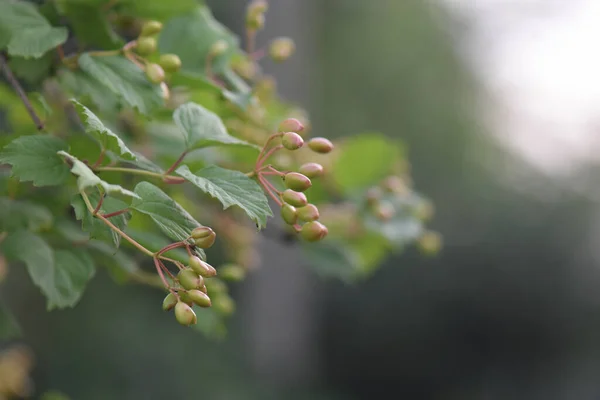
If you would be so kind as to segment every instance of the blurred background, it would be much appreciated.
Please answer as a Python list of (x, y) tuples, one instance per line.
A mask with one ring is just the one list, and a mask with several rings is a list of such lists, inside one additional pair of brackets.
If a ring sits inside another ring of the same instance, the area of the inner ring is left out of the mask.
[[(266, 28), (258, 37), (259, 45), (276, 36), (291, 36), (297, 43), (298, 53), (283, 66), (264, 62), (264, 69), (276, 77), (283, 97), (304, 104), (311, 114), (315, 135), (339, 137), (375, 130), (405, 141), (417, 189), (434, 200), (437, 213), (432, 227), (444, 235), (445, 248), (439, 256), (430, 259), (411, 249), (387, 259), (381, 269), (366, 281), (351, 285), (316, 277), (300, 254), (266, 236), (261, 243), (263, 267), (232, 289), (239, 306), (226, 339), (217, 343), (178, 326), (160, 310), (161, 292), (138, 286), (115, 286), (103, 271), (94, 279), (76, 309), (46, 313), (42, 296), (28, 282), (24, 270), (12, 270), (3, 296), (21, 319), (25, 342), (36, 354), (33, 377), (38, 390), (59, 389), (74, 399), (357, 399), (390, 398), (446, 400), (492, 399), (594, 400), (600, 398), (600, 220), (600, 135), (600, 53), (594, 51), (600, 34), (600, 3), (596, 0), (279, 0), (270, 2)], [(209, 1), (218, 19), (239, 34), (243, 25), (245, 0)]]

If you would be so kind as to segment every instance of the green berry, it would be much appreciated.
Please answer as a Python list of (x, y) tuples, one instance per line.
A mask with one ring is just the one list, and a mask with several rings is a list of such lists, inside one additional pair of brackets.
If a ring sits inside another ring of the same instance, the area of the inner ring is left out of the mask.
[(380, 220), (385, 222), (391, 220), (394, 216), (396, 212), (395, 208), (391, 204), (387, 203), (379, 203), (381, 204), (376, 204), (374, 207), (374, 212), (376, 217)]
[(150, 36), (157, 34), (162, 30), (163, 26), (162, 22), (151, 20), (153, 21), (148, 21), (143, 24), (140, 35), (141, 37)]
[(334, 146), (331, 141), (325, 138), (319, 137), (311, 139), (308, 143), (308, 147), (312, 150), (317, 153), (323, 154), (327, 154), (333, 150)]
[(216, 298), (213, 305), (216, 311), (222, 314), (227, 316), (232, 314), (235, 310), (235, 303), (231, 297), (225, 294), (222, 294)]
[(149, 55), (155, 52), (157, 48), (157, 42), (155, 38), (151, 37), (142, 37), (137, 40), (136, 50), (138, 54), (143, 55)]
[(286, 189), (282, 195), (284, 202), (289, 204), (295, 207), (304, 207), (307, 203), (307, 198), (303, 193), (297, 192), (291, 189)]
[(215, 298), (219, 296), (228, 292), (228, 288), (227, 285), (221, 280), (216, 278), (214, 279), (208, 280), (206, 281), (207, 287), (207, 291), (208, 295), (213, 297)]
[(265, 18), (264, 14), (255, 14), (253, 15), (249, 14), (246, 19), (246, 27), (251, 30), (258, 30), (263, 28), (265, 23)]
[(173, 73), (178, 71), (181, 67), (181, 60), (177, 55), (173, 54), (164, 54), (160, 55), (159, 64), (166, 72)]
[(246, 274), (245, 268), (235, 264), (226, 264), (226, 265), (219, 267), (219, 275), (222, 279), (230, 281), (239, 281), (243, 280)]
[(311, 162), (312, 163), (307, 163), (302, 165), (299, 169), (298, 172), (306, 176), (311, 179), (317, 177), (322, 176), (324, 172), (323, 166), (317, 163)]
[(287, 132), (283, 134), (282, 140), (282, 144), (286, 149), (290, 150), (294, 150), (298, 149), (302, 147), (304, 143), (304, 141), (301, 136), (294, 132)]
[(229, 47), (229, 45), (226, 40), (220, 39), (213, 43), (213, 44), (210, 49), (210, 54), (214, 57), (221, 55), (225, 53)]
[(178, 301), (176, 297), (173, 293), (170, 293), (164, 298), (162, 307), (164, 311), (168, 311), (174, 308), (176, 305)]
[(217, 272), (211, 265), (203, 261), (197, 256), (191, 256), (189, 261), (189, 265), (192, 269), (195, 272), (199, 275), (207, 278), (210, 277), (216, 276)]
[(320, 240), (324, 238), (328, 233), (328, 229), (324, 225), (317, 221), (312, 221), (304, 224), (301, 229), (300, 234), (303, 239), (310, 242), (315, 242)]
[(307, 221), (315, 221), (319, 219), (319, 211), (317, 207), (313, 204), (308, 204), (305, 206), (297, 209), (298, 217), (300, 220)]
[(281, 209), (281, 216), (284, 221), (289, 225), (293, 225), (297, 222), (298, 216), (297, 211), (295, 207), (289, 204), (283, 204), (282, 208)]
[(187, 293), (190, 299), (197, 305), (201, 307), (207, 308), (211, 306), (211, 300), (208, 295), (199, 290), (188, 290)]
[(146, 65), (145, 71), (146, 75), (150, 81), (157, 84), (163, 82), (165, 78), (165, 74), (164, 71), (160, 65), (154, 63), (150, 63)]
[(290, 172), (283, 176), (285, 186), (289, 189), (291, 189), (298, 192), (302, 192), (306, 190), (312, 186), (312, 183), (309, 178), (299, 173), (294, 172)]
[(416, 206), (412, 214), (418, 219), (422, 221), (429, 221), (433, 217), (435, 210), (433, 205), (429, 200), (424, 200)]
[(192, 269), (185, 269), (178, 272), (177, 278), (182, 287), (186, 289), (186, 290), (197, 289), (204, 285), (204, 280), (202, 276), (201, 276)]
[(175, 314), (177, 321), (181, 324), (185, 326), (189, 326), (197, 323), (197, 318), (195, 313), (191, 307), (187, 304), (183, 302), (178, 302), (175, 306)]
[(254, 0), (248, 5), (247, 10), (247, 14), (249, 15), (253, 15), (264, 14), (268, 9), (268, 3), (264, 0)]
[(293, 132), (298, 133), (304, 130), (304, 125), (297, 119), (293, 118), (289, 118), (285, 120), (279, 125), (278, 131), (281, 132)]
[(295, 48), (295, 44), (293, 40), (289, 38), (285, 37), (281, 37), (276, 39), (271, 42), (269, 49), (269, 54), (274, 61), (281, 62), (286, 60), (291, 57), (294, 52)]
[(210, 247), (214, 244), (216, 237), (216, 233), (209, 227), (202, 226), (194, 229), (191, 234), (191, 236), (194, 240), (196, 246), (205, 249)]
[(193, 305), (193, 301), (192, 300), (189, 296), (186, 291), (179, 291), (178, 294), (180, 298), (180, 300), (191, 307)]

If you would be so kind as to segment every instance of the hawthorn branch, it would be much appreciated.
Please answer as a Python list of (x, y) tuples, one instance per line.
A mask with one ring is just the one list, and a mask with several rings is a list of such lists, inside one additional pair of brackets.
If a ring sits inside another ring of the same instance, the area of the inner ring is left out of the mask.
[(44, 125), (40, 118), (36, 113), (31, 103), (27, 97), (23, 89), (18, 81), (15, 77), (10, 68), (7, 61), (6, 57), (4, 53), (0, 53), (0, 66), (6, 79), (13, 88), (17, 94), (20, 98), (37, 128), (40, 131), (44, 129)]

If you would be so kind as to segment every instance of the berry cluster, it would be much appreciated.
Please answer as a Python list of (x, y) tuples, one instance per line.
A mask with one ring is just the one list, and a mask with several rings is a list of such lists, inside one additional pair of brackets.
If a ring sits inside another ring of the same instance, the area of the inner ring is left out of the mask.
[[(270, 197), (281, 207), (281, 216), (285, 223), (291, 226), (304, 240), (312, 242), (321, 240), (327, 235), (328, 231), (327, 227), (318, 221), (320, 216), (318, 208), (314, 204), (310, 204), (304, 192), (312, 186), (311, 178), (316, 178), (324, 174), (324, 170), (321, 164), (311, 162), (303, 164), (297, 172), (293, 171), (283, 172), (278, 170), (270, 164), (265, 164), (268, 158), (280, 150), (285, 149), (292, 151), (302, 148), (305, 144), (304, 139), (298, 134), (305, 129), (301, 122), (293, 118), (288, 118), (281, 123), (277, 132), (269, 137), (258, 157), (252, 174)], [(319, 137), (310, 139), (307, 143), (308, 148), (316, 153), (327, 154), (333, 150), (333, 144), (326, 138)], [(281, 178), (285, 187), (283, 191), (278, 190), (268, 179), (273, 175)], [(281, 144), (270, 147), (271, 142), (280, 138)]]

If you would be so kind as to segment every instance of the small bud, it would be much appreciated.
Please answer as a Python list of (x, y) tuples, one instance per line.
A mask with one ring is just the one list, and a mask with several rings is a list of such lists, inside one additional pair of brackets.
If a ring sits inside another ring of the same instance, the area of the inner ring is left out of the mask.
[(163, 27), (162, 23), (158, 21), (151, 20), (144, 23), (141, 30), (140, 35), (140, 37), (152, 36), (153, 35), (160, 33)]
[(228, 288), (226, 284), (221, 280), (217, 278), (216, 278), (208, 281), (207, 280), (208, 286), (207, 284), (208, 295), (213, 297), (215, 298), (219, 296), (228, 292)]
[(284, 221), (289, 225), (293, 225), (297, 222), (298, 216), (297, 211), (295, 207), (289, 204), (283, 204), (282, 208), (281, 209), (281, 216)]
[(197, 273), (192, 269), (185, 269), (178, 272), (177, 278), (182, 287), (186, 289), (186, 290), (197, 289), (204, 285), (204, 279)]
[(264, 15), (268, 8), (267, 2), (263, 0), (255, 0), (250, 3), (247, 8), (246, 19), (246, 28), (254, 30), (261, 29), (264, 25), (265, 16)]
[(283, 134), (282, 140), (282, 144), (286, 149), (291, 150), (296, 150), (302, 147), (304, 143), (304, 141), (301, 136), (294, 132), (287, 132)]
[(307, 163), (302, 165), (299, 169), (299, 173), (300, 173), (306, 176), (311, 179), (317, 177), (322, 176), (324, 172), (323, 166), (322, 165), (317, 163), (311, 162), (312, 163)]
[(153, 63), (148, 63), (145, 70), (146, 75), (150, 81), (157, 84), (163, 82), (165, 78), (165, 74), (162, 68), (157, 64)]
[(168, 311), (174, 308), (178, 301), (176, 297), (173, 293), (170, 293), (164, 298), (162, 307), (164, 311)]
[(376, 217), (380, 220), (383, 221), (387, 221), (391, 220), (394, 216), (396, 212), (394, 208), (391, 204), (387, 203), (380, 203), (382, 204), (377, 204), (374, 208), (374, 212)]
[(289, 131), (298, 133), (302, 131), (304, 128), (303, 124), (297, 119), (293, 118), (289, 118), (280, 123), (278, 131), (281, 132), (287, 132)]
[(235, 303), (231, 297), (227, 295), (220, 295), (215, 299), (214, 306), (215, 310), (221, 314), (228, 316), (232, 314), (235, 310)]
[(189, 326), (197, 323), (197, 318), (195, 313), (191, 307), (183, 302), (178, 302), (175, 306), (175, 314), (177, 321), (181, 324), (185, 326)]
[(294, 41), (288, 37), (276, 38), (278, 39), (273, 40), (269, 48), (269, 53), (271, 57), (274, 61), (281, 62), (287, 60), (294, 53), (295, 47)]
[(250, 15), (264, 14), (268, 9), (268, 3), (264, 0), (254, 0), (248, 5), (247, 10), (247, 14)]
[(312, 221), (304, 224), (301, 229), (300, 234), (303, 239), (310, 242), (315, 242), (320, 240), (324, 238), (328, 233), (328, 229), (324, 225), (317, 221)]
[(206, 285), (203, 285), (202, 287), (197, 290), (199, 290), (206, 294), (207, 294), (207, 289)]
[(413, 215), (418, 219), (425, 222), (430, 220), (434, 216), (435, 209), (432, 203), (427, 200), (425, 200), (419, 203), (413, 212)]
[(191, 256), (189, 261), (189, 265), (195, 273), (206, 278), (216, 276), (217, 272), (211, 265), (203, 261), (197, 256)]
[(301, 220), (309, 222), (310, 221), (314, 221), (319, 219), (319, 211), (317, 207), (313, 204), (308, 204), (305, 206), (297, 209), (298, 217)]
[(211, 305), (211, 301), (210, 297), (206, 294), (199, 290), (188, 290), (187, 293), (190, 299), (196, 304), (201, 307), (206, 308), (210, 307)]
[(170, 98), (170, 91), (168, 86), (165, 82), (161, 82), (160, 85), (161, 90), (162, 92), (162, 96), (165, 101), (168, 101)]
[(430, 231), (426, 231), (417, 241), (417, 247), (423, 254), (428, 255), (433, 255), (437, 254), (440, 250), (442, 246), (442, 239), (440, 235), (436, 232)]
[(289, 189), (291, 189), (299, 192), (303, 192), (312, 186), (312, 183), (309, 178), (299, 173), (294, 172), (290, 172), (283, 176), (285, 186)]
[(333, 150), (334, 146), (331, 141), (325, 138), (319, 137), (318, 138), (314, 138), (309, 141), (308, 145), (310, 149), (317, 153), (323, 154), (327, 154)]
[(229, 45), (226, 40), (220, 39), (213, 43), (211, 47), (209, 53), (210, 51), (211, 56), (216, 57), (221, 55), (225, 53), (229, 47)]
[(402, 178), (398, 176), (388, 176), (382, 183), (381, 185), (383, 189), (390, 193), (394, 193), (402, 195), (407, 194), (408, 190), (407, 186)]
[(192, 230), (191, 235), (192, 239), (200, 239), (205, 238), (210, 236), (215, 232), (209, 227), (205, 226), (201, 226), (196, 228)]
[(245, 268), (235, 264), (227, 264), (219, 268), (219, 275), (222, 279), (230, 281), (239, 281), (243, 280), (246, 274)]
[(155, 38), (149, 37), (142, 37), (137, 40), (136, 50), (138, 54), (143, 55), (149, 55), (155, 52), (157, 47), (157, 42)]
[(189, 296), (186, 291), (179, 291), (178, 294), (180, 298), (180, 300), (191, 307), (193, 305), (193, 301), (192, 300)]
[(164, 54), (160, 55), (159, 64), (166, 72), (173, 73), (178, 71), (181, 67), (181, 60), (177, 55), (173, 54)]
[(307, 200), (306, 196), (302, 193), (297, 192), (290, 189), (286, 189), (283, 193), (282, 195), (283, 201), (295, 207), (302, 207), (306, 205), (307, 204)]

